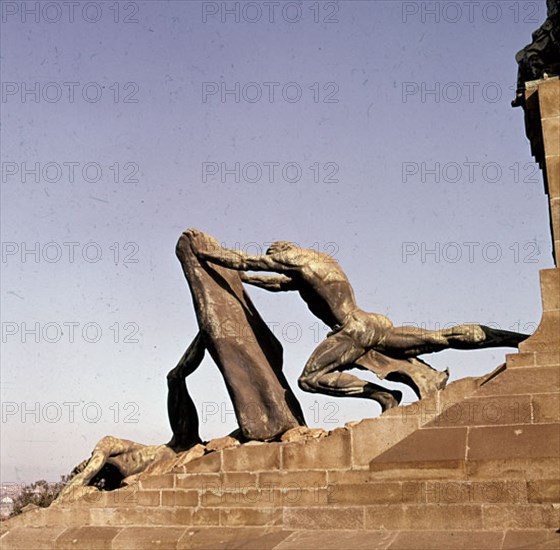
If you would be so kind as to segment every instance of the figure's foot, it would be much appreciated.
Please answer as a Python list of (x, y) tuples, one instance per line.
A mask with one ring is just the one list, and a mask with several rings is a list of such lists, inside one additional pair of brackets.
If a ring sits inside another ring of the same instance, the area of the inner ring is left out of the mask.
[(488, 347), (518, 347), (520, 343), (527, 339), (530, 335), (510, 331), (495, 329), (485, 326), (480, 326), (484, 332), (485, 336), (484, 344)]
[(370, 397), (379, 403), (382, 409), (382, 414), (386, 412), (386, 411), (399, 405), (402, 399), (402, 393), (398, 390), (386, 390), (377, 392)]

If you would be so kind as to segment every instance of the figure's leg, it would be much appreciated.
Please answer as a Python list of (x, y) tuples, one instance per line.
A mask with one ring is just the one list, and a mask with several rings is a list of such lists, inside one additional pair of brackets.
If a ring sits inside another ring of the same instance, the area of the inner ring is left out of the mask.
[(299, 386), (302, 390), (314, 393), (322, 393), (339, 397), (354, 397), (369, 398), (378, 402), (384, 411), (398, 405), (403, 394), (396, 390), (390, 390), (366, 381), (362, 380), (351, 374), (339, 372), (340, 370), (353, 368), (355, 361), (364, 354), (365, 350), (359, 346), (348, 336), (341, 334), (335, 334), (318, 345), (305, 365), (304, 370), (298, 381)]
[(446, 349), (478, 349), (492, 347), (516, 347), (530, 335), (495, 329), (482, 325), (458, 325), (449, 329), (437, 330), (430, 330), (407, 326), (395, 327), (388, 331), (382, 344), (375, 347), (387, 355), (406, 358), (415, 357), (420, 354), (437, 352)]
[(441, 389), (445, 386), (449, 377), (449, 373), (447, 369), (442, 372), (435, 369), (425, 362), (415, 357), (397, 359), (383, 354), (375, 350), (370, 350), (356, 361), (356, 367), (365, 370), (369, 370), (375, 374), (381, 379), (403, 383), (411, 387), (420, 400)]
[(199, 424), (196, 408), (186, 386), (186, 377), (194, 372), (201, 362), (204, 356), (205, 348), (200, 331), (190, 345), (175, 368), (170, 371), (167, 376), (168, 392), (168, 398), (167, 402), (168, 414), (173, 436), (167, 445), (176, 452), (188, 449), (201, 441), (198, 431)]

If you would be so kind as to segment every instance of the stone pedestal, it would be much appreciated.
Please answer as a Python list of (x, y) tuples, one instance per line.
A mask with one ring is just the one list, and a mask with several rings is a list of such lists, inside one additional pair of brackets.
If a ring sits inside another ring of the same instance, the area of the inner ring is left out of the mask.
[(544, 182), (544, 192), (548, 195), (553, 252), (556, 268), (540, 271), (543, 314), (539, 327), (533, 336), (520, 345), (520, 351), (526, 353), (537, 353), (537, 364), (541, 353), (554, 353), (557, 357), (560, 349), (560, 270), (557, 265), (560, 252), (560, 79), (555, 77), (548, 79), (528, 82), (526, 86), (525, 101), (525, 121), (526, 133), (531, 145), (531, 151), (542, 171)]

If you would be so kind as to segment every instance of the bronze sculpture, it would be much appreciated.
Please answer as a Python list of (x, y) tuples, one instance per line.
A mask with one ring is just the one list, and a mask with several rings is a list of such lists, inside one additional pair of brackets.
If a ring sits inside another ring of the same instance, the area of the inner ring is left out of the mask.
[[(252, 256), (239, 251), (224, 249), (213, 237), (191, 228), (180, 237), (179, 245), (189, 243), (199, 258), (226, 268), (241, 271), (271, 271), (280, 274), (276, 276), (241, 275), (244, 282), (272, 291), (298, 291), (312, 313), (332, 329), (327, 337), (315, 350), (307, 362), (298, 381), (300, 388), (306, 391), (338, 396), (370, 398), (378, 402), (384, 411), (400, 404), (401, 392), (383, 388), (342, 371), (358, 368), (376, 371), (376, 361), (382, 366), (396, 362), (409, 362), (397, 370), (397, 380), (406, 381), (407, 376), (415, 382), (410, 370), (424, 368), (424, 388), (428, 393), (444, 387), (448, 373), (439, 373), (417, 359), (417, 355), (449, 349), (474, 349), (502, 346), (515, 347), (529, 335), (500, 330), (481, 325), (459, 325), (449, 329), (432, 331), (405, 326), (395, 328), (389, 319), (382, 315), (363, 311), (356, 304), (353, 290), (345, 274), (336, 260), (329, 255), (308, 249), (303, 249), (289, 242), (279, 241), (272, 244), (265, 255)], [(427, 377), (425, 369), (432, 371)]]

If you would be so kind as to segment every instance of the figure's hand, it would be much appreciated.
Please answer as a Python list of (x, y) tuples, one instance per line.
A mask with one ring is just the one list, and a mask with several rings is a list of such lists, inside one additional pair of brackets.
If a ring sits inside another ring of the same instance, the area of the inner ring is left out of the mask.
[(202, 252), (215, 253), (222, 248), (219, 242), (213, 237), (203, 232), (193, 228), (184, 231), (183, 234), (190, 242), (194, 253), (198, 255)]

